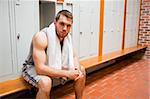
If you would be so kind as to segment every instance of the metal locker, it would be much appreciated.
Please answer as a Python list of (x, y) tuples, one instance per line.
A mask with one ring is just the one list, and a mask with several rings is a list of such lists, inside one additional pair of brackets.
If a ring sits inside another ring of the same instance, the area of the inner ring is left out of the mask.
[(20, 3), (15, 5), (15, 13), (16, 27), (16, 31), (17, 47), (17, 54), (18, 68), (18, 72), (21, 72), (22, 65), (26, 58), (27, 58), (29, 51), (30, 46), (32, 39), (33, 35), (39, 31), (39, 1), (33, 1), (35, 0), (28, 1), (24, 0), (20, 0)]
[(9, 1), (7, 0), (0, 0), (0, 79), (1, 77), (0, 81), (2, 81), (2, 78), (7, 79), (6, 76), (14, 74), (13, 73), (13, 67), (12, 52), (12, 40), (11, 35), (12, 35), (11, 31), (10, 22), (10, 16)]

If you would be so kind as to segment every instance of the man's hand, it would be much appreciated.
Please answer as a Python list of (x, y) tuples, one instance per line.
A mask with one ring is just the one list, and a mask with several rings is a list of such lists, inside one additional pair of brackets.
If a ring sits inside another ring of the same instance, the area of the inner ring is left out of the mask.
[(69, 70), (68, 73), (67, 77), (70, 79), (74, 80), (77, 79), (80, 74), (81, 73), (77, 70)]
[(79, 75), (75, 80), (75, 81), (79, 79), (79, 78), (84, 76), (82, 72), (80, 71), (79, 70)]

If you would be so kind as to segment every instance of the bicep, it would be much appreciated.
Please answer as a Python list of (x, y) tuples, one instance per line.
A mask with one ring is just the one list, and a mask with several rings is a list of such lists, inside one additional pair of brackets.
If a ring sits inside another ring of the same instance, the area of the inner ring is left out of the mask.
[(33, 49), (33, 58), (35, 66), (40, 66), (46, 64), (47, 64), (47, 60), (45, 50), (41, 50), (35, 47)]
[(36, 69), (40, 68), (41, 66), (47, 64), (47, 56), (45, 50), (47, 46), (47, 42), (45, 37), (43, 35), (39, 34), (37, 34), (33, 39), (33, 58)]

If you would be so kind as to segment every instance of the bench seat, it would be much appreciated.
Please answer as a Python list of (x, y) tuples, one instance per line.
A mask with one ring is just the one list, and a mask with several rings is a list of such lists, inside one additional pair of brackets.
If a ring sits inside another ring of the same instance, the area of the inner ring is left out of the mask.
[(136, 46), (124, 49), (124, 50), (117, 51), (106, 54), (102, 56), (93, 57), (82, 61), (79, 63), (84, 66), (86, 69), (100, 64), (107, 62), (114, 59), (118, 58), (122, 56), (124, 56), (133, 52), (140, 51), (138, 50), (146, 49), (146, 46), (142, 46), (138, 45), (139, 46)]

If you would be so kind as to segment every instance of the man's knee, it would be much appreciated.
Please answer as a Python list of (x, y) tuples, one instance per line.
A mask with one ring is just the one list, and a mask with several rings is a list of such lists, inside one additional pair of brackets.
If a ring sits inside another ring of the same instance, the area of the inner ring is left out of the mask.
[(40, 90), (48, 94), (50, 93), (52, 85), (52, 79), (50, 77), (46, 76), (41, 76), (41, 78), (38, 84), (39, 90)]
[(86, 76), (86, 72), (85, 67), (81, 65), (81, 70), (84, 75), (85, 76)]
[(86, 79), (86, 72), (84, 67), (82, 66), (81, 65), (81, 69), (82, 75), (77, 79), (84, 80)]

